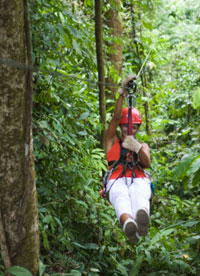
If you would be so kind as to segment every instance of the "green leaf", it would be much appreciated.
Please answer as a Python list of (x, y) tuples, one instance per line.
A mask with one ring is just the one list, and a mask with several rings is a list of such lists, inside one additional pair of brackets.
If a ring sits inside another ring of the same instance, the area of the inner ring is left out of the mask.
[(78, 134), (82, 136), (86, 136), (87, 134), (87, 132), (85, 131), (79, 131)]
[(187, 242), (190, 243), (198, 243), (196, 242), (200, 241), (200, 235), (197, 235), (186, 239)]
[(49, 249), (50, 248), (47, 235), (45, 231), (42, 231), (43, 243), (43, 245), (45, 249)]
[(45, 120), (41, 121), (40, 120), (39, 124), (41, 128), (45, 128), (49, 129), (49, 127), (47, 121), (43, 121)]
[(175, 229), (174, 228), (170, 228), (168, 229), (164, 229), (157, 233), (152, 239), (150, 245), (151, 243), (151, 246), (155, 244), (160, 240), (164, 237), (163, 236), (165, 237), (172, 233), (172, 231), (173, 233)]
[(189, 221), (182, 225), (183, 227), (188, 228), (186, 227), (191, 227), (199, 223), (200, 223), (200, 220), (194, 220), (196, 221), (193, 220), (191, 221)]
[(63, 226), (59, 218), (55, 217), (54, 218), (55, 220), (62, 229), (63, 227)]
[(86, 0), (83, 2), (85, 7), (87, 7), (92, 6), (93, 2), (94, 1), (88, 0)]
[(39, 276), (42, 276), (44, 272), (46, 267), (48, 266), (46, 265), (44, 265), (40, 260), (39, 263)]
[(192, 180), (192, 186), (195, 186), (199, 184), (200, 174), (200, 168), (195, 174), (193, 179)]
[(88, 243), (84, 245), (89, 249), (93, 249), (98, 250), (99, 248), (98, 244), (92, 243)]
[[(64, 275), (73, 276), (81, 276), (82, 274), (80, 271), (76, 270), (71, 270), (71, 272), (69, 273), (64, 274)], [(60, 274), (59, 273), (59, 275), (60, 275)]]
[(80, 200), (76, 200), (76, 203), (81, 205), (85, 207), (87, 210), (88, 206), (85, 202)]
[(193, 156), (188, 156), (190, 157), (187, 157), (181, 161), (180, 162), (174, 169), (173, 172), (174, 173), (176, 177), (181, 177), (179, 176), (184, 175), (185, 172), (192, 162), (193, 162), (194, 158)]
[(77, 247), (83, 248), (84, 249), (88, 249), (86, 247), (77, 242), (73, 242), (73, 244)]
[(66, 24), (67, 27), (69, 31), (73, 38), (74, 37), (80, 38), (78, 31), (74, 28), (68, 24)]
[(61, 12), (59, 12), (59, 16), (63, 24), (64, 22), (65, 24), (66, 19), (65, 21), (65, 18)]
[(81, 114), (80, 119), (80, 120), (84, 120), (89, 116), (89, 112), (85, 112)]
[(117, 270), (119, 270), (120, 271), (122, 275), (127, 276), (128, 276), (128, 274), (126, 268), (126, 267), (121, 264), (118, 263), (117, 266)]
[(16, 266), (12, 266), (12, 267), (8, 269), (8, 273), (9, 273), (16, 276), (33, 276), (31, 272), (25, 268), (24, 267)]
[(193, 108), (196, 109), (200, 107), (200, 88), (197, 88), (193, 93)]
[(186, 174), (189, 176), (189, 175), (193, 174), (200, 169), (200, 157), (195, 160), (194, 161), (191, 165), (189, 169), (188, 169)]
[(73, 39), (72, 42), (72, 44), (77, 53), (81, 55), (82, 53), (80, 48), (77, 42), (75, 42), (77, 41)]
[(100, 270), (96, 268), (90, 268), (91, 273), (92, 272), (97, 272), (95, 273), (100, 272)]
[(144, 257), (145, 256), (141, 255), (137, 257), (136, 261), (133, 266), (130, 272), (130, 274), (131, 276), (135, 276), (139, 275), (139, 271), (141, 267), (142, 263), (144, 259)]

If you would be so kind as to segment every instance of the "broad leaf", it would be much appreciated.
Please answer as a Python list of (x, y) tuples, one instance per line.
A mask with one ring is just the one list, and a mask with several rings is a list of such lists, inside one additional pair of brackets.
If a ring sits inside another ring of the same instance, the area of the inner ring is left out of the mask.
[(200, 107), (200, 88), (197, 88), (193, 93), (193, 107), (196, 109)]
[(8, 269), (8, 273), (9, 273), (16, 276), (33, 276), (31, 272), (25, 268), (18, 266), (12, 266), (12, 267)]
[(188, 176), (196, 172), (200, 169), (200, 157), (196, 159), (195, 159), (193, 163), (192, 161), (192, 163), (188, 170), (187, 169), (187, 173), (186, 173)]
[(190, 157), (186, 157), (184, 160), (180, 161), (180, 163), (174, 168), (173, 172), (176, 177), (179, 177), (185, 174), (186, 171), (192, 162), (193, 162), (194, 158), (193, 156), (188, 156)]

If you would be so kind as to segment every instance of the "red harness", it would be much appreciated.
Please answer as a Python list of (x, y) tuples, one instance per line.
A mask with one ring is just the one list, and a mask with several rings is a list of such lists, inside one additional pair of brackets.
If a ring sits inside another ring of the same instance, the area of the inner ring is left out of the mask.
[[(137, 178), (146, 177), (144, 171), (138, 164), (138, 155), (134, 153), (130, 152), (126, 149), (121, 146), (122, 142), (119, 138), (117, 140), (110, 150), (106, 155), (106, 158), (108, 162), (109, 167), (109, 171), (112, 167), (113, 171), (109, 179), (116, 179), (122, 177), (126, 177)], [(111, 165), (116, 164), (113, 166)], [(126, 168), (125, 166), (126, 163)]]

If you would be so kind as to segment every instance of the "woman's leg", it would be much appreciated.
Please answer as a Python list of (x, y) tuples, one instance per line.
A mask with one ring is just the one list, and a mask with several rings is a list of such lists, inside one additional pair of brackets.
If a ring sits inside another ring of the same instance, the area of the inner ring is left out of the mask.
[(115, 209), (115, 211), (119, 221), (120, 221), (124, 231), (130, 242), (134, 243), (138, 241), (139, 239), (137, 233), (138, 229), (137, 228), (137, 223), (133, 220), (132, 211), (131, 201), (130, 200), (128, 188), (125, 181), (125, 178), (120, 178), (113, 184), (109, 192), (109, 198), (111, 203)]
[(147, 234), (148, 230), (149, 221), (150, 207), (151, 190), (150, 185), (150, 181), (146, 178), (135, 178), (132, 185), (131, 185), (129, 189), (129, 193), (131, 200), (133, 218), (135, 219), (138, 225), (138, 232), (140, 236), (144, 236)]
[(126, 219), (128, 218), (132, 218), (132, 208), (130, 199), (129, 194), (128, 188), (125, 182), (125, 179), (123, 178), (118, 178), (111, 187), (109, 191), (109, 199), (111, 203), (115, 209), (116, 214), (119, 221), (123, 224)]

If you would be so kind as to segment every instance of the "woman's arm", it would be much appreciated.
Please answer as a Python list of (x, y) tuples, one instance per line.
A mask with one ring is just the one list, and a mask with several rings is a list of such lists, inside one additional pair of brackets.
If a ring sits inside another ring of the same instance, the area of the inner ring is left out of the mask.
[(149, 168), (150, 166), (150, 153), (149, 146), (145, 143), (143, 143), (141, 148), (138, 154), (140, 163), (141, 163), (144, 168)]
[(118, 99), (117, 100), (115, 107), (114, 114), (106, 132), (105, 137), (106, 153), (110, 150), (112, 146), (116, 141), (117, 139), (116, 130), (120, 122), (123, 104), (124, 97), (126, 97), (128, 89), (127, 86), (128, 86), (128, 82), (134, 79), (135, 79), (135, 75), (129, 75), (124, 81), (122, 84), (122, 86), (119, 90), (118, 92), (120, 95)]
[(123, 93), (122, 96), (121, 94), (117, 100), (115, 107), (114, 114), (106, 132), (105, 136), (106, 152), (106, 153), (110, 150), (112, 146), (116, 141), (117, 137), (116, 132), (116, 130), (119, 124), (121, 117), (123, 103), (124, 97)]

